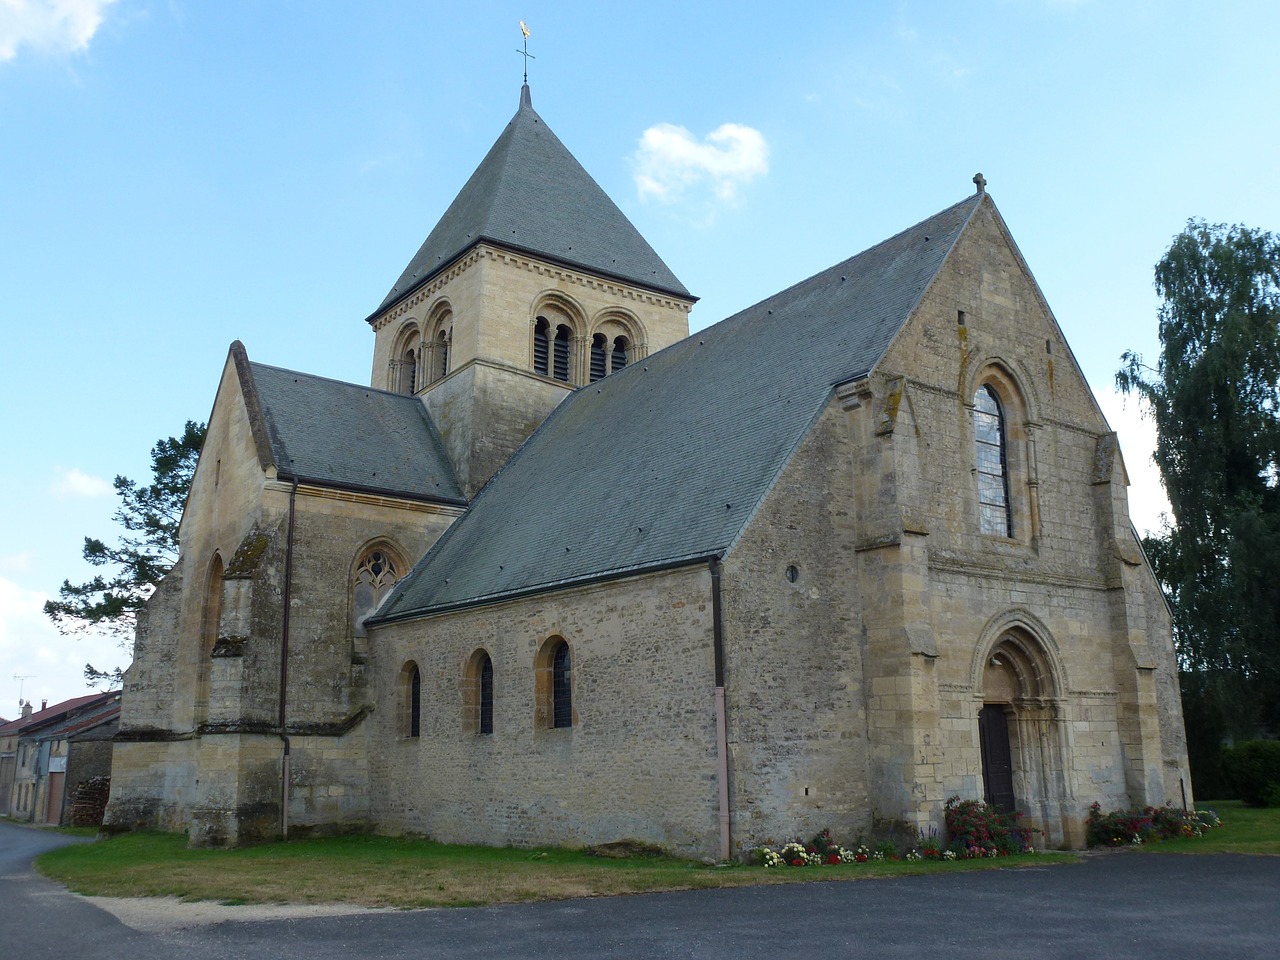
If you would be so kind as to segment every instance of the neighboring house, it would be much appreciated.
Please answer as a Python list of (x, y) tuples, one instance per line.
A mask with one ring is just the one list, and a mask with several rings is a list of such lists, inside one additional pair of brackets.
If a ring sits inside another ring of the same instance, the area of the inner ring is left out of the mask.
[[(9, 816), (38, 823), (59, 824), (63, 819), (68, 783), (73, 787), (80, 781), (70, 778), (77, 766), (105, 772), (110, 777), (110, 759), (102, 745), (77, 746), (76, 736), (104, 728), (113, 733), (118, 722), (121, 696), (119, 690), (72, 699), (50, 707), (43, 703), (40, 710), (0, 728), (0, 745), (13, 744), (15, 760), (9, 793)], [(81, 753), (92, 754), (96, 749), (97, 759), (78, 759)]]
[(693, 297), (534, 112), (526, 86), (514, 117), (369, 321), (375, 337), (370, 388), (251, 362), (239, 341), (231, 346), (181, 527), (182, 555), (141, 616), (116, 747), (107, 829), (185, 828), (195, 844), (232, 844), (289, 832), (361, 829), (424, 833), (445, 841), (528, 844), (641, 839), (690, 855), (728, 856), (825, 826), (852, 837), (880, 818), (938, 830), (948, 796), (978, 797), (1027, 815), (1053, 844), (1080, 844), (1090, 802), (1110, 808), (1170, 802), (1189, 779), (1169, 615), (1128, 519), (1125, 469), (1112, 433), (980, 176), (976, 192), (905, 231), (712, 327), (687, 335)]

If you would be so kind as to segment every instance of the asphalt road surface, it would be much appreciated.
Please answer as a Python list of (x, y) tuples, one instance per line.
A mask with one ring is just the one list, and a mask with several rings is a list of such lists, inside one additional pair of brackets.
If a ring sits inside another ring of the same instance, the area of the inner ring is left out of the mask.
[[(665, 894), (467, 909), (359, 913), (355, 915), (172, 924), (123, 923), (116, 915), (39, 877), (29, 867), (38, 852), (77, 840), (0, 823), (0, 959), (7, 960), (119, 958), (123, 960), (265, 958), (352, 960), (356, 958), (786, 958), (802, 956), (972, 960), (1063, 958), (1198, 960), (1205, 958), (1280, 958), (1280, 857), (1114, 853), (1090, 857), (1079, 865), (1010, 869), (962, 875), (903, 878)], [(152, 913), (173, 908), (149, 904)]]

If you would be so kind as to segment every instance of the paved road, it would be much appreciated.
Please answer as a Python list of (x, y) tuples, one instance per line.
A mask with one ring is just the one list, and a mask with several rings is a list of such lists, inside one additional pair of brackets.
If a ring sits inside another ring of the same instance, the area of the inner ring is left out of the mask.
[(26, 865), (36, 852), (68, 842), (67, 838), (0, 824), (0, 956), (24, 959), (49, 957), (208, 960), (278, 957), (312, 960), (371, 958), (765, 958), (804, 956), (970, 960), (1069, 958), (1189, 960), (1280, 957), (1280, 857), (1150, 855), (1122, 853), (1093, 857), (1078, 865), (928, 877), (667, 894), (541, 904), (219, 924), (159, 933), (139, 933), (86, 901), (34, 876)]

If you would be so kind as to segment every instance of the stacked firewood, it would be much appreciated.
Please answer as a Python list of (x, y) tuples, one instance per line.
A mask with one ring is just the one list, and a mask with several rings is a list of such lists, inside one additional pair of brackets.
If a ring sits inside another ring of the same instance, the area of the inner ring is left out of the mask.
[(110, 777), (95, 777), (78, 783), (70, 802), (70, 826), (101, 826), (110, 791)]

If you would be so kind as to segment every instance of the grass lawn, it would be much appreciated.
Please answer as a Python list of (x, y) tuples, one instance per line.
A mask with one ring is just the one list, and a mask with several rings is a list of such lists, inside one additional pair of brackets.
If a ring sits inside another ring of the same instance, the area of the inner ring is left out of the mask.
[(1206, 832), (1204, 837), (1168, 840), (1145, 845), (1140, 849), (1152, 853), (1209, 853), (1280, 854), (1280, 808), (1251, 808), (1238, 801), (1196, 801), (1197, 809), (1213, 809), (1222, 819), (1222, 825)]
[(573, 850), (555, 848), (535, 850), (444, 845), (422, 840), (358, 836), (274, 843), (234, 850), (188, 849), (185, 835), (136, 833), (88, 844), (77, 844), (46, 853), (37, 859), (38, 870), (80, 894), (108, 896), (166, 896), (231, 903), (340, 903), (407, 908), (475, 905), (676, 890), (867, 878), (1078, 862), (1075, 854), (1049, 853), (997, 860), (873, 863), (827, 867), (766, 869), (753, 865), (709, 866), (671, 858), (604, 859)]

